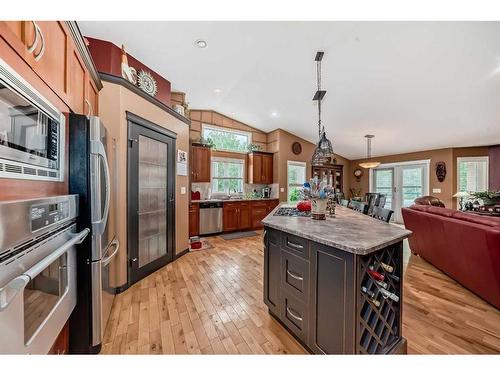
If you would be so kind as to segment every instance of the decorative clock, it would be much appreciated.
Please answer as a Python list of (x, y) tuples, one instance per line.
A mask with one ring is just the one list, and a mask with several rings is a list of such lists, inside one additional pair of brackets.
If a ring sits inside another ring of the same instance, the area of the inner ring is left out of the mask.
[(299, 155), (302, 151), (302, 147), (300, 143), (298, 142), (294, 142), (292, 145), (292, 151), (295, 155)]
[(358, 183), (363, 175), (363, 170), (358, 168), (356, 169), (355, 169), (353, 173), (356, 178), (356, 179)]
[(150, 73), (143, 70), (140, 70), (137, 75), (137, 83), (140, 89), (141, 89), (148, 94), (154, 97), (157, 93), (158, 90), (156, 81), (152, 75)]

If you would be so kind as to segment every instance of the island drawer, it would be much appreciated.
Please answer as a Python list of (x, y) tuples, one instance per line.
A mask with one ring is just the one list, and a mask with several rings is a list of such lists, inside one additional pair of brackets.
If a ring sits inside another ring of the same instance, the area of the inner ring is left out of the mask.
[(300, 256), (306, 259), (309, 259), (309, 242), (307, 239), (290, 234), (283, 232), (281, 233), (282, 241), (282, 248), (292, 253)]
[(285, 250), (281, 249), (281, 278), (282, 288), (294, 296), (301, 301), (307, 304), (309, 297), (310, 275), (309, 268), (310, 262)]
[(282, 312), (283, 322), (287, 328), (295, 334), (298, 338), (304, 342), (307, 342), (308, 336), (309, 317), (307, 305), (285, 291), (284, 290), (282, 295), (283, 299), (283, 308)]

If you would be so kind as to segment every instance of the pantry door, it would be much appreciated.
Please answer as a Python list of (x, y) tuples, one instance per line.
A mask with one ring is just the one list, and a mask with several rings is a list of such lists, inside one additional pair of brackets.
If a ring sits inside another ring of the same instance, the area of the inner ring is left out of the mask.
[(128, 225), (129, 283), (132, 284), (145, 277), (173, 260), (175, 247), (175, 135), (156, 125), (128, 113), (129, 127), (128, 164)]

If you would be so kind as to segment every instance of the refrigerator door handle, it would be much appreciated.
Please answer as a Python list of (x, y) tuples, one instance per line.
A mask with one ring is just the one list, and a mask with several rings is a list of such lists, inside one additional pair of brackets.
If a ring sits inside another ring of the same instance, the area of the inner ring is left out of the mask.
[(101, 262), (103, 267), (107, 266), (111, 261), (113, 257), (117, 254), (120, 247), (120, 243), (119, 242), (116, 238), (110, 243), (109, 248), (114, 247), (115, 247), (115, 249), (112, 254), (103, 259), (102, 260)]
[(102, 216), (99, 220), (92, 223), (94, 231), (94, 234), (103, 234), (107, 223), (110, 205), (110, 174), (108, 161), (103, 143), (99, 141), (90, 141), (91, 153), (95, 154), (103, 160), (104, 164), (104, 171), (106, 182), (105, 189), (106, 195), (106, 199), (104, 208), (104, 212)]

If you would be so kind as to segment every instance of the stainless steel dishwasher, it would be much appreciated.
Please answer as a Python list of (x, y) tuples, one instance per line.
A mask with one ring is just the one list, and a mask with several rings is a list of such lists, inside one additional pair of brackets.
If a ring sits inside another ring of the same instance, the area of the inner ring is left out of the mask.
[(210, 234), (221, 233), (223, 229), (223, 202), (199, 202), (200, 215), (199, 213), (200, 220), (199, 227), (200, 231), (200, 235), (205, 235)]

